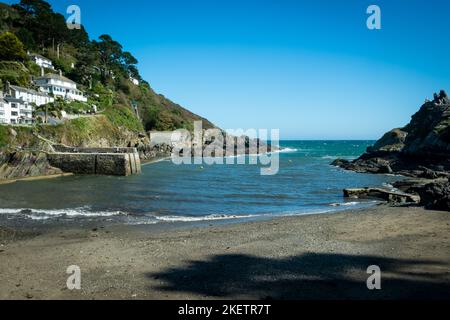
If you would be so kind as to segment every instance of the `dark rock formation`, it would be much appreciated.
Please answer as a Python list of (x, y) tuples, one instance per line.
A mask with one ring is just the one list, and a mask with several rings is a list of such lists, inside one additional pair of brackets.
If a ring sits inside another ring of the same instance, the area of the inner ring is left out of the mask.
[(401, 129), (395, 129), (385, 134), (373, 147), (369, 147), (366, 153), (353, 162), (342, 160), (337, 160), (333, 164), (353, 171), (375, 173), (397, 173), (415, 177), (429, 177), (434, 178), (446, 176), (450, 176), (450, 101), (445, 92), (441, 91), (439, 95), (435, 94), (435, 100), (426, 102), (412, 118), (411, 122), (405, 127)]
[(405, 145), (405, 141), (407, 137), (408, 133), (400, 129), (394, 129), (383, 136), (373, 147), (369, 147), (368, 150), (369, 153), (380, 152), (401, 152)]
[(449, 180), (436, 180), (426, 185), (418, 190), (418, 194), (420, 195), (421, 199), (421, 205), (422, 205), (429, 209), (438, 210), (450, 211), (450, 185)]
[(0, 153), (0, 180), (16, 179), (26, 177), (34, 177), (50, 175), (63, 174), (61, 170), (50, 165), (46, 154), (42, 152), (32, 153), (34, 152), (11, 152), (5, 151)]
[[(393, 130), (385, 134), (373, 147), (369, 147), (364, 155), (352, 162), (340, 159), (336, 160), (331, 164), (349, 170), (364, 173), (387, 174), (392, 173), (422, 179), (443, 179), (448, 182), (450, 175), (450, 99), (442, 89), (439, 94), (435, 94), (433, 101), (426, 101), (417, 113), (413, 115), (410, 123), (403, 128)], [(408, 190), (424, 196), (422, 204), (430, 208), (437, 208), (450, 211), (447, 186), (441, 180), (427, 184), (416, 183), (408, 186)]]
[(399, 192), (395, 192), (379, 188), (360, 188), (356, 189), (344, 189), (344, 196), (348, 198), (363, 199), (373, 198), (377, 199), (381, 199), (389, 202), (395, 204), (407, 204), (405, 203), (414, 204), (419, 204), (421, 200), (420, 196), (416, 195)]

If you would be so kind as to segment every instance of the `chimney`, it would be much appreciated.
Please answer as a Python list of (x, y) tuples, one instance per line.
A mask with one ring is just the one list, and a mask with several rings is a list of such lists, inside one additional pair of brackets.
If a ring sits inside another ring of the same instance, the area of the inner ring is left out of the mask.
[(11, 92), (10, 83), (9, 81), (6, 81), (5, 86), (5, 94), (11, 96)]
[(59, 74), (62, 78), (62, 70), (59, 70)]
[(43, 67), (41, 67), (41, 77), (44, 77), (45, 75), (45, 71)]

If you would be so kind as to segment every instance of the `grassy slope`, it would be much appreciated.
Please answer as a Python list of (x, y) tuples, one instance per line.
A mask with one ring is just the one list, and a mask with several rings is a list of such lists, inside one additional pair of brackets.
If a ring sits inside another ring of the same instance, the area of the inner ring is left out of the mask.
[(38, 125), (27, 127), (20, 127), (0, 126), (0, 149), (6, 150), (20, 148), (26, 150), (40, 150), (42, 147), (42, 142), (32, 133), (36, 133), (56, 143), (61, 143), (73, 146), (89, 146), (96, 147), (119, 146), (126, 146), (131, 142), (138, 140), (137, 132), (133, 130), (133, 126), (141, 124), (133, 118), (129, 118), (129, 123), (124, 123), (125, 118), (121, 115), (120, 117), (113, 113), (107, 113), (104, 115), (99, 115), (91, 117), (81, 118), (69, 121), (64, 124), (55, 126), (43, 125)]

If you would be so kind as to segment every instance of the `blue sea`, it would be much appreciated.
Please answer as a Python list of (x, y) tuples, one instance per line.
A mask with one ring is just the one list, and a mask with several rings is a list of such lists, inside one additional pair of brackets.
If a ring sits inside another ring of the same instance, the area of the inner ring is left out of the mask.
[(394, 176), (362, 174), (345, 171), (329, 164), (336, 158), (354, 159), (361, 155), (375, 141), (281, 141), (280, 146), (284, 149), (278, 153), (280, 161), (279, 172), (275, 175), (261, 175), (261, 165), (175, 165), (169, 160), (143, 166), (142, 175), (127, 177), (86, 176), (61, 177), (56, 179), (22, 182), (6, 185), (0, 185), (0, 218), (4, 221), (33, 221), (37, 223), (60, 222), (87, 220), (107, 220), (139, 225), (180, 223), (202, 221), (236, 222), (284, 216), (334, 212), (345, 209), (365, 207), (375, 205), (375, 201), (357, 201), (344, 199), (342, 190), (349, 187), (386, 186), (399, 178)]

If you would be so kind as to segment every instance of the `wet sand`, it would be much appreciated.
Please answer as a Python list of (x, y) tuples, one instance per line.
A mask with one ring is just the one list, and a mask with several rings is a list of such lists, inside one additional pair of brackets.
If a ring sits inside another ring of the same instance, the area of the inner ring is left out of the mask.
[[(420, 208), (394, 208), (380, 206), (374, 208), (340, 213), (281, 218), (265, 221), (191, 228), (161, 228), (157, 230), (140, 226), (101, 225), (95, 226), (52, 228), (48, 230), (22, 230), (0, 227), (0, 299), (245, 299), (450, 299), (450, 213), (427, 211)], [(373, 291), (366, 289), (367, 269), (371, 265), (378, 265), (382, 272), (382, 289)], [(66, 268), (74, 264), (81, 268), (81, 290), (68, 290)]]
[(28, 181), (45, 180), (54, 179), (64, 177), (73, 176), (73, 174), (71, 173), (63, 173), (59, 174), (49, 175), (42, 176), (38, 176), (28, 177), (18, 178), (12, 179), (0, 180), (0, 185), (10, 184), (22, 181)]

